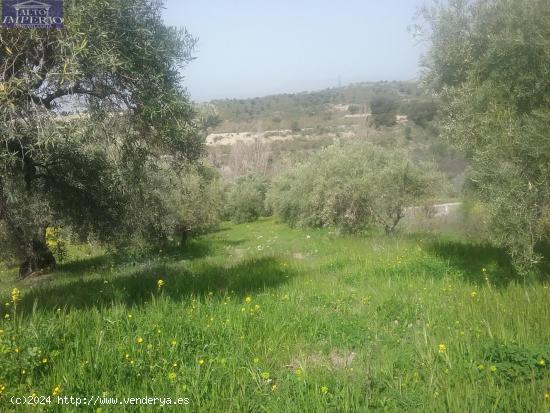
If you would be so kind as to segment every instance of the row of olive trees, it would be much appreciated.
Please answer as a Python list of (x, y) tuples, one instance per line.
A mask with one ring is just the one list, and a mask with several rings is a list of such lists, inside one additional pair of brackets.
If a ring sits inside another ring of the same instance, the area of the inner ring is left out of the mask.
[(334, 145), (320, 152), (307, 162), (296, 167), (277, 177), (271, 182), (264, 176), (256, 174), (240, 178), (230, 188), (227, 205), (228, 216), (235, 222), (249, 222), (274, 213), (278, 218), (292, 226), (315, 227), (332, 227), (347, 233), (359, 232), (378, 227), (389, 234), (394, 233), (408, 206), (430, 203), (443, 194), (445, 187), (445, 178), (430, 164), (413, 163), (403, 153), (385, 150), (365, 143), (353, 143), (344, 145)]

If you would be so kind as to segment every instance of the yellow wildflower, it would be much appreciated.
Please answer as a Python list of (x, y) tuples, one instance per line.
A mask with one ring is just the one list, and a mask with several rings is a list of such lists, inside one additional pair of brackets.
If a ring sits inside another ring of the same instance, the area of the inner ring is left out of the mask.
[(199, 359), (198, 362), (199, 365), (203, 365), (204, 364), (204, 360), (203, 359)]
[(490, 368), (490, 371), (494, 373), (495, 372), (497, 371), (497, 367), (494, 365), (493, 364)]
[(322, 386), (320, 390), (321, 393), (323, 394), (327, 394), (329, 389), (328, 388), (327, 386)]
[(259, 361), (259, 357), (258, 359), (257, 357), (253, 359), (253, 362), (256, 364), (258, 364), (260, 360)]
[(249, 304), (252, 302), (252, 297), (248, 296), (249, 297), (246, 297), (245, 301), (248, 305)]
[(12, 292), (11, 293), (12, 302), (15, 304), (19, 300), (20, 296), (20, 292), (17, 288), (13, 288)]
[(544, 400), (550, 400), (550, 393), (546, 392), (544, 395)]
[(541, 366), (545, 366), (545, 361), (546, 360), (542, 359), (537, 363)]
[(170, 346), (176, 346), (177, 342), (176, 340), (172, 340), (170, 344), (172, 345)]
[(446, 345), (442, 343), (443, 344), (439, 344), (438, 349), (440, 354), (442, 354), (446, 352)]
[(262, 379), (267, 380), (268, 380), (270, 376), (269, 372), (265, 372), (265, 371), (260, 374), (260, 375)]
[(168, 374), (168, 378), (172, 381), (174, 381), (175, 380), (177, 376), (175, 372), (171, 372)]
[(481, 371), (483, 371), (485, 367), (483, 364), (479, 364), (478, 366), (478, 370)]
[(161, 279), (160, 278), (157, 282), (157, 288), (160, 289), (165, 285), (165, 281)]
[(477, 292), (476, 291), (472, 291), (470, 295), (471, 295), (472, 298), (475, 298), (477, 296)]
[(136, 341), (138, 344), (142, 344), (144, 340), (142, 337), (138, 337), (136, 340)]
[(61, 387), (58, 385), (53, 389), (52, 394), (54, 396), (56, 396), (60, 394), (61, 392)]
[(45, 364), (49, 361), (48, 360), (47, 358), (43, 358), (42, 361), (43, 364)]

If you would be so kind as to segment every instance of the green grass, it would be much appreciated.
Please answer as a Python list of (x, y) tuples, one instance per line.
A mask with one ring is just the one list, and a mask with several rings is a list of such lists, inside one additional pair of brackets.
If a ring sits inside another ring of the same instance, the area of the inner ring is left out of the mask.
[[(32, 409), (10, 405), (10, 396), (50, 395), (57, 385), (62, 395), (124, 397), (189, 397), (189, 407), (167, 407), (164, 411), (237, 412), (361, 412), (365, 411), (472, 412), (550, 412), (550, 401), (543, 396), (550, 391), (550, 292), (548, 280), (535, 279), (516, 282), (505, 256), (497, 249), (469, 244), (448, 236), (405, 236), (393, 238), (338, 238), (326, 230), (293, 230), (267, 219), (253, 224), (235, 226), (227, 224), (220, 231), (191, 243), (185, 250), (175, 245), (132, 256), (116, 256), (91, 247), (74, 247), (59, 273), (41, 279), (16, 281), (14, 269), (1, 272), (1, 298), (9, 304), (11, 288), (18, 287), (22, 294), (17, 307), (2, 305), (0, 327), (0, 389), (5, 385), (0, 401), (0, 411), (96, 411), (97, 407), (43, 406)], [(102, 406), (103, 411), (157, 411), (160, 407)], [(159, 278), (166, 282), (160, 290), (156, 287)]]

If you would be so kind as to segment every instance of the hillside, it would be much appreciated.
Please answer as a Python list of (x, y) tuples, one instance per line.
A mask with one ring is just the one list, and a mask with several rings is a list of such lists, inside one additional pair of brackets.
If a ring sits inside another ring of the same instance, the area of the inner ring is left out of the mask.
[[(416, 82), (394, 82), (361, 83), (320, 91), (277, 95), (248, 99), (233, 99), (213, 101), (199, 109), (217, 119), (208, 130), (206, 141), (213, 164), (229, 178), (253, 171), (241, 168), (243, 146), (263, 145), (262, 151), (268, 154), (270, 166), (264, 169), (270, 174), (276, 174), (294, 164), (308, 158), (311, 153), (336, 142), (358, 140), (367, 141), (383, 147), (398, 148), (408, 153), (411, 159), (437, 162), (439, 169), (446, 173), (452, 183), (455, 196), (460, 192), (466, 165), (464, 158), (444, 141), (439, 138), (437, 116), (438, 111), (437, 102), (423, 91)], [(372, 106), (376, 99), (387, 99), (394, 106), (379, 114), (373, 113)], [(377, 118), (383, 117), (383, 124), (377, 124)]]
[[(336, 127), (345, 124), (349, 125), (361, 124), (361, 115), (369, 112), (369, 104), (373, 97), (380, 94), (388, 94), (398, 97), (403, 104), (415, 99), (421, 99), (422, 93), (416, 82), (395, 82), (375, 82), (351, 84), (345, 87), (292, 94), (284, 94), (248, 99), (238, 99), (216, 100), (209, 103), (215, 107), (223, 121), (214, 132), (235, 132), (327, 127)], [(348, 110), (353, 105), (352, 112)]]

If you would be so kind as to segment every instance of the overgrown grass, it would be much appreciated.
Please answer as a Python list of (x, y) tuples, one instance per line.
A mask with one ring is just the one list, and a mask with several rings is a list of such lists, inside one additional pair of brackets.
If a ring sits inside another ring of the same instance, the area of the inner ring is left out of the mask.
[[(98, 407), (44, 406), (32, 408), (9, 404), (10, 396), (51, 395), (55, 388), (62, 395), (124, 397), (190, 397), (189, 406), (165, 407), (165, 411), (238, 412), (342, 412), (384, 411), (519, 412), (549, 411), (550, 401), (544, 398), (550, 391), (550, 292), (548, 279), (515, 280), (506, 258), (496, 249), (468, 244), (448, 236), (405, 236), (393, 238), (338, 238), (326, 230), (292, 230), (269, 219), (246, 225), (228, 225), (213, 235), (194, 241), (185, 250), (175, 245), (133, 256), (110, 255), (91, 247), (72, 248), (71, 259), (58, 274), (37, 280), (15, 281), (15, 271), (3, 271), (0, 350), (0, 411), (96, 411)], [(160, 406), (102, 406), (103, 411), (157, 411)], [(23, 292), (15, 309), (9, 293), (15, 287)]]

